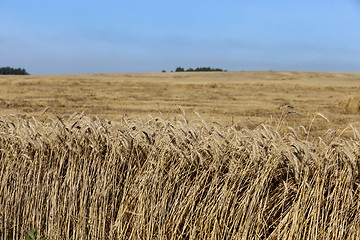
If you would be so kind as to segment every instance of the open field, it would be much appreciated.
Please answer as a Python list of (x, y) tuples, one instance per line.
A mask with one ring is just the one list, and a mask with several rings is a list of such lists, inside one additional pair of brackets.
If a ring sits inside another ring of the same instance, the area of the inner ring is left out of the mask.
[(240, 120), (243, 124), (256, 126), (260, 123), (267, 120), (272, 116), (278, 118), (281, 114), (283, 106), (290, 106), (286, 111), (297, 112), (288, 115), (286, 119), (292, 126), (308, 125), (315, 114), (319, 111), (328, 118), (331, 123), (321, 122), (315, 122), (314, 131), (318, 128), (341, 128), (349, 124), (358, 122), (360, 99), (360, 74), (342, 73), (286, 72), (273, 72), (266, 72), (176, 73), (118, 74), (51, 75), (47, 76), (0, 76), (0, 114), (21, 113), (25, 112), (38, 117), (45, 108), (50, 107), (45, 116), (68, 116), (75, 112), (84, 112), (88, 115), (93, 115), (113, 120), (125, 115), (145, 117), (149, 114), (166, 118), (171, 117), (180, 112), (177, 106), (182, 106), (188, 114), (188, 118), (193, 119), (198, 117), (192, 112), (197, 111), (207, 121), (215, 120), (227, 125)]
[(290, 239), (360, 239), (360, 134), (359, 130), (360, 98), (360, 74), (279, 72), (225, 72), (216, 73), (97, 74), (46, 76), (0, 76), (0, 239), (21, 239), (27, 230), (37, 228), (41, 235), (57, 239)]

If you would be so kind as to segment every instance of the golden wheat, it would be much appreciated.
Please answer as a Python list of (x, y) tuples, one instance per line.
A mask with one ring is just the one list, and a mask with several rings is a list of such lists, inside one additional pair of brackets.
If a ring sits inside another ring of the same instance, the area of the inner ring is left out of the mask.
[(28, 229), (38, 228), (41, 234), (57, 239), (360, 239), (360, 201), (359, 197), (360, 161), (360, 135), (357, 129), (351, 126), (347, 129), (352, 132), (354, 138), (346, 138), (331, 130), (321, 136), (309, 138), (310, 125), (305, 134), (293, 128), (278, 127), (284, 123), (262, 124), (252, 130), (235, 123), (231, 126), (223, 126), (217, 123), (189, 122), (184, 114), (170, 121), (152, 117), (146, 120), (126, 118), (116, 122), (88, 117), (82, 114), (74, 114), (67, 119), (58, 118), (41, 122), (30, 116), (0, 116), (0, 239), (21, 239)]

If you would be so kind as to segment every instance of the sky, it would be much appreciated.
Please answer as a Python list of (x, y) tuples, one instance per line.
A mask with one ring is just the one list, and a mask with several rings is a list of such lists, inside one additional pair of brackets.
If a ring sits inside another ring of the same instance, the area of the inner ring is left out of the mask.
[(216, 0), (184, 0), (180, 1), (164, 0), (126, 0), (0, 0), (0, 67), (8, 66), (25, 68), (30, 74), (114, 73), (151, 72), (171, 71), (180, 66), (185, 68), (206, 67), (222, 68), (231, 71), (315, 71), (338, 72), (360, 72), (360, 0)]

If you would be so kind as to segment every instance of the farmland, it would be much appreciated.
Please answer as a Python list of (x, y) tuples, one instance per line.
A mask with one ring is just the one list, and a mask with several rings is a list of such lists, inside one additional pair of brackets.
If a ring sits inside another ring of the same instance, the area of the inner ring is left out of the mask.
[(358, 239), (360, 235), (360, 157), (359, 106), (360, 74), (287, 72), (225, 72), (217, 73), (84, 74), (80, 75), (24, 76), (0, 76), (0, 235), (1, 239), (21, 239), (27, 230), (37, 228), (41, 235), (57, 239)]
[[(146, 117), (150, 115), (171, 118), (180, 112), (179, 105), (184, 108), (190, 119), (197, 119), (196, 111), (207, 121), (213, 120), (226, 124), (239, 121), (247, 126), (256, 126), (272, 117), (279, 118), (285, 105), (294, 113), (287, 116), (288, 123), (295, 126), (308, 124), (316, 113), (320, 112), (328, 118), (331, 123), (316, 127), (325, 129), (332, 128), (342, 128), (350, 123), (358, 122), (360, 82), (360, 74), (342, 73), (286, 72), (266, 72), (182, 73), (110, 74), (51, 75), (35, 76), (0, 76), (0, 114), (27, 113), (34, 116), (39, 116), (44, 109), (50, 107), (45, 117), (50, 116), (66, 117), (75, 112), (85, 112), (85, 114), (115, 120), (124, 115)], [(354, 96), (355, 102), (349, 103)]]

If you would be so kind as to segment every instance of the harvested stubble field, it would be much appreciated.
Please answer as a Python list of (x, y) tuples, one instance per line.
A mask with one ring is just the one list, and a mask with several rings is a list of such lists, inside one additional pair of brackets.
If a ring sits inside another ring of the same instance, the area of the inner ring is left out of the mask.
[[(159, 74), (50, 76), (0, 77), (2, 114), (0, 123), (0, 239), (22, 239), (27, 229), (38, 228), (41, 235), (57, 239), (360, 239), (360, 133), (356, 127), (359, 107), (356, 94), (360, 87), (359, 74), (244, 72), (245, 73)], [(41, 116), (41, 111), (47, 107), (51, 108)], [(89, 114), (71, 112), (84, 110)], [(192, 112), (199, 111), (204, 119)]]
[(289, 106), (289, 111), (294, 112), (287, 117), (288, 123), (295, 127), (308, 124), (317, 112), (322, 112), (331, 122), (314, 122), (313, 131), (326, 130), (330, 128), (342, 130), (350, 123), (357, 124), (360, 105), (360, 74), (354, 73), (281, 72), (269, 72), (226, 72), (196, 73), (189, 72), (179, 73), (110, 74), (55, 75), (43, 76), (0, 76), (0, 114), (20, 114), (27, 113), (40, 119), (42, 111), (50, 106), (46, 116), (58, 117), (67, 117), (76, 112), (83, 112), (90, 116), (97, 116), (103, 119), (115, 120), (124, 115), (145, 117), (150, 114), (168, 119), (179, 113), (178, 106), (182, 106), (187, 111), (189, 120), (199, 119), (193, 112), (198, 112), (207, 122), (216, 121), (229, 125), (235, 122), (239, 121), (249, 127), (254, 127), (272, 117), (279, 118), (282, 112), (282, 107)]

